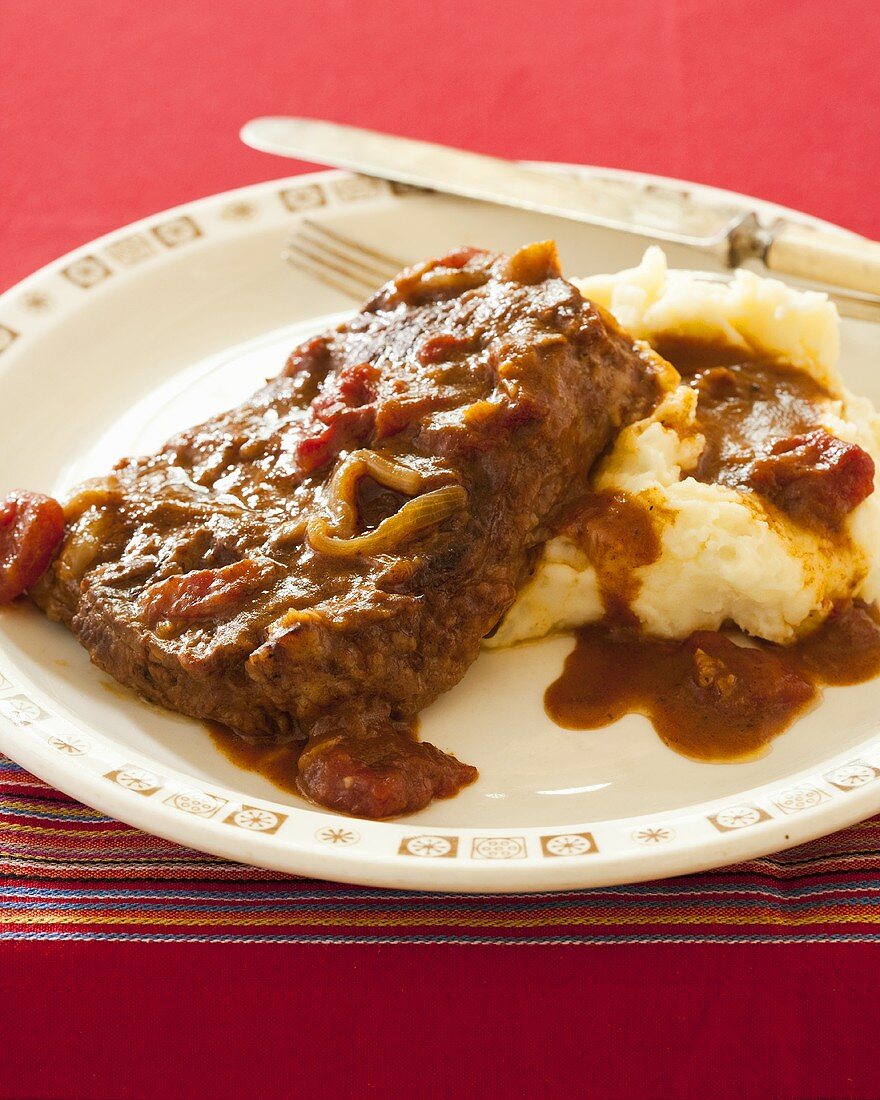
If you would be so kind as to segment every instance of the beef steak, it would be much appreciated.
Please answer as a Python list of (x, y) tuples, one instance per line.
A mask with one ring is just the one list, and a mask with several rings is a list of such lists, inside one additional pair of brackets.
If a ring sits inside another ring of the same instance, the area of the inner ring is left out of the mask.
[(222, 722), (248, 738), (309, 739), (298, 766), (301, 790), (324, 805), (375, 818), (413, 810), (475, 778), (475, 770), (407, 735), (406, 724), (423, 707), (458, 681), (509, 604), (536, 551), (562, 508), (585, 489), (591, 464), (621, 423), (643, 413), (655, 396), (651, 366), (623, 333), (562, 278), (552, 241), (524, 247), (510, 258), (466, 248), (406, 270), (380, 290), (355, 318), (294, 350), (283, 372), (244, 404), (174, 437), (156, 454), (121, 461), (109, 477), (85, 484), (68, 500), (64, 542), (32, 596), (49, 615), (69, 624), (96, 664), (148, 699), (189, 715)]

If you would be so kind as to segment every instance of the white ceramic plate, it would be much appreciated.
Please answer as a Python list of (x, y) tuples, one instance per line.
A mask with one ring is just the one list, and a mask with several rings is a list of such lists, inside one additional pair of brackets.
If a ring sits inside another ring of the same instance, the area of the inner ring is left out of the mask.
[[(599, 731), (573, 732), (558, 728), (543, 714), (542, 692), (558, 674), (571, 642), (564, 637), (480, 657), (462, 682), (423, 714), (422, 736), (479, 767), (480, 780), (451, 800), (437, 802), (409, 819), (383, 823), (354, 820), (315, 808), (231, 764), (217, 751), (200, 724), (143, 703), (95, 668), (70, 634), (25, 604), (0, 613), (0, 748), (24, 766), (81, 801), (145, 830), (228, 858), (312, 876), (372, 885), (458, 891), (544, 890), (613, 884), (710, 868), (805, 841), (880, 810), (880, 681), (827, 692), (823, 703), (776, 742), (764, 759), (740, 765), (706, 765), (687, 760), (664, 747), (645, 719), (634, 716)], [(615, 270), (636, 263), (646, 242), (589, 227), (423, 193), (399, 193), (383, 183), (331, 172), (275, 181), (208, 198), (126, 227), (51, 264), (0, 297), (0, 492), (18, 486), (59, 493), (81, 478), (105, 471), (120, 455), (150, 450), (174, 431), (238, 401), (279, 368), (293, 344), (353, 307), (345, 298), (282, 262), (282, 246), (303, 215), (318, 219), (367, 244), (414, 260), (465, 242), (508, 250), (529, 239), (556, 236), (570, 274)], [(844, 374), (852, 387), (880, 402), (880, 327), (848, 320), (844, 325)], [(780, 209), (694, 185), (681, 185), (690, 203), (740, 202), (773, 217)], [(668, 248), (672, 264), (694, 267), (693, 255)], [(648, 188), (656, 179), (603, 171)]]

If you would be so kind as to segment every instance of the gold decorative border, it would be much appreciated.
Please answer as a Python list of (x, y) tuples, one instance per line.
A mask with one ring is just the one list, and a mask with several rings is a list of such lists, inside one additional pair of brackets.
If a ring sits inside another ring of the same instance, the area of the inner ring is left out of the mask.
[(719, 832), (728, 832), (750, 827), (770, 819), (771, 815), (764, 809), (751, 803), (743, 803), (726, 807), (706, 818)]
[(833, 787), (846, 793), (850, 792), (876, 780), (880, 775), (880, 770), (863, 760), (855, 760), (848, 763), (823, 775), (824, 779)]
[(72, 262), (66, 267), (62, 269), (61, 274), (80, 289), (89, 290), (103, 282), (113, 274), (111, 268), (98, 257), (93, 255), (85, 255)]
[(148, 237), (141, 233), (135, 233), (110, 243), (104, 250), (105, 255), (116, 262), (128, 267), (132, 266), (152, 257), (156, 254), (156, 248)]
[(65, 755), (74, 756), (79, 756), (84, 755), (90, 751), (92, 747), (91, 742), (84, 738), (72, 733), (61, 736), (50, 736), (48, 740), (48, 744), (57, 751)]
[(323, 186), (317, 183), (308, 184), (285, 187), (279, 191), (279, 196), (284, 206), (289, 212), (297, 213), (318, 208), (327, 204), (327, 198)]
[(227, 221), (235, 222), (250, 221), (259, 214), (259, 208), (255, 203), (239, 200), (225, 205), (220, 212), (220, 217)]
[(809, 809), (823, 802), (829, 801), (831, 796), (826, 792), (817, 787), (807, 784), (803, 784), (780, 793), (772, 798), (773, 805), (783, 813), (789, 815)]
[(471, 859), (496, 860), (523, 859), (527, 857), (527, 844), (525, 838), (520, 836), (492, 836), (490, 837), (476, 837), (472, 840), (471, 853)]
[(567, 857), (593, 855), (598, 853), (599, 849), (591, 832), (571, 832), (558, 834), (542, 835), (541, 840), (542, 855), (546, 858), (562, 858)]
[(22, 297), (21, 303), (24, 308), (31, 312), (40, 314), (51, 310), (52, 302), (48, 295), (38, 291), (28, 293)]
[(184, 813), (203, 818), (209, 818), (214, 816), (229, 804), (228, 800), (196, 788), (185, 788), (175, 792), (163, 800), (164, 803)]
[(459, 838), (455, 836), (427, 834), (420, 834), (405, 837), (399, 842), (398, 855), (422, 858), (456, 858), (458, 851)]
[(361, 837), (359, 833), (355, 830), (344, 827), (339, 827), (327, 826), (316, 831), (315, 838), (321, 842), (333, 846), (348, 846), (356, 844), (360, 841)]
[(630, 835), (635, 842), (643, 846), (653, 846), (668, 843), (675, 838), (676, 832), (672, 827), (662, 824), (647, 826), (632, 831)]
[(6, 325), (0, 324), (0, 353), (5, 351), (19, 338), (20, 334), (16, 331)]
[(105, 773), (104, 777), (128, 791), (145, 797), (149, 797), (161, 790), (165, 779), (136, 765), (126, 764), (121, 767)]
[(243, 804), (240, 808), (233, 811), (223, 819), (223, 823), (248, 831), (268, 835), (276, 833), (280, 827), (287, 819), (287, 815), (278, 813), (265, 807)]
[(358, 202), (373, 198), (385, 192), (387, 185), (384, 181), (368, 176), (356, 175), (333, 181), (331, 185), (332, 193), (343, 202)]
[(17, 727), (23, 729), (45, 720), (51, 716), (38, 705), (38, 704), (23, 694), (19, 694), (0, 699), (0, 714)]
[(204, 235), (202, 230), (193, 217), (186, 215), (182, 215), (151, 227), (152, 234), (167, 248), (174, 248), (188, 244)]

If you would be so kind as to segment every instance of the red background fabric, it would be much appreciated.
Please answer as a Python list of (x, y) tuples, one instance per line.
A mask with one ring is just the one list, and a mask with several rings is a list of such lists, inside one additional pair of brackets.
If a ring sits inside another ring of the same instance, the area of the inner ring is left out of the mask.
[[(880, 238), (878, 107), (880, 100), (880, 19), (866, 0), (805, 0), (779, 5), (760, 0), (557, 0), (551, 3), (251, 0), (177, 0), (173, 2), (8, 0), (0, 21), (0, 289), (75, 245), (133, 219), (204, 194), (300, 169), (239, 146), (235, 133), (245, 119), (264, 112), (314, 115), (515, 157), (580, 161), (678, 176), (758, 194)], [(880, 1070), (872, 1049), (878, 950), (870, 945), (711, 947), (404, 947), (5, 943), (0, 950), (0, 1097), (587, 1095), (601, 1097), (870, 1097), (880, 1095)]]
[(802, 0), (775, 4), (762, 0), (547, 0), (541, 3), (493, 0), (187, 0), (91, 2), (87, 0), (10, 0), (4, 7), (0, 49), (2, 241), (0, 287), (74, 246), (126, 222), (202, 195), (297, 170), (297, 165), (248, 150), (236, 141), (239, 124), (258, 114), (285, 113), (320, 116), (513, 157), (580, 161), (694, 179), (793, 205), (870, 235), (880, 236), (878, 119), (880, 22), (869, 0)]
[(860, 946), (755, 950), (749, 947), (495, 948), (488, 955), (471, 948), (437, 946), (392, 948), (146, 945), (65, 944), (6, 948), (0, 978), (4, 1020), (0, 1096), (172, 1100), (211, 1097), (262, 1100), (359, 1100), (372, 1097), (411, 1100), (488, 1097), (494, 1100), (642, 1100), (781, 1100), (785, 1098), (876, 1098), (880, 1093), (876, 1057), (876, 948)]

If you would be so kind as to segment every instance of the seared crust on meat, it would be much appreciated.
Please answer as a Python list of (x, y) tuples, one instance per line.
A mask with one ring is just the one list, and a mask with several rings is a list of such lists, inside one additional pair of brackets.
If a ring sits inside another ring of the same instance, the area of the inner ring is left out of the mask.
[[(467, 248), (403, 272), (347, 323), (295, 350), (282, 374), (244, 404), (170, 440), (156, 455), (122, 461), (107, 480), (87, 485), (67, 503), (67, 533), (56, 562), (31, 594), (49, 615), (67, 622), (99, 666), (152, 701), (257, 737), (305, 736), (316, 719), (355, 708), (406, 719), (456, 683), (477, 654), (481, 640), (508, 607), (533, 552), (562, 508), (586, 488), (589, 468), (621, 422), (643, 414), (655, 396), (650, 366), (608, 316), (599, 314), (559, 272), (555, 248), (550, 242), (530, 246), (510, 258)], [(369, 456), (369, 478), (394, 481), (397, 506), (433, 493), (434, 506), (411, 508), (400, 530), (389, 520), (385, 541), (365, 530), (351, 498), (341, 496), (353, 455)]]

